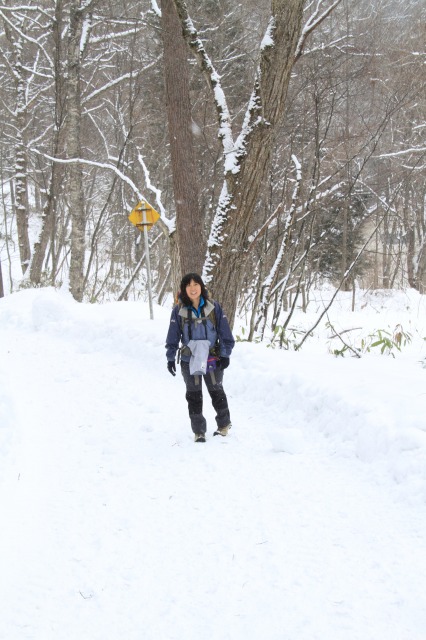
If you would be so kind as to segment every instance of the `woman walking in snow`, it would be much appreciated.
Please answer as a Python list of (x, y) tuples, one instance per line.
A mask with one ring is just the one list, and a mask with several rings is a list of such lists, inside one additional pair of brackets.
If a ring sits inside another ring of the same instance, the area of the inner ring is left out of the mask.
[(186, 387), (186, 397), (191, 425), (195, 442), (205, 442), (206, 422), (202, 412), (203, 403), (202, 384), (203, 379), (210, 395), (216, 414), (217, 428), (213, 435), (226, 436), (231, 426), (230, 415), (227, 398), (223, 386), (224, 369), (229, 366), (231, 353), (235, 343), (229, 324), (220, 305), (215, 301), (209, 300), (207, 290), (201, 277), (194, 272), (183, 276), (180, 287), (179, 302), (173, 309), (166, 341), (167, 368), (172, 375), (176, 376), (176, 355), (180, 356), (181, 371)]

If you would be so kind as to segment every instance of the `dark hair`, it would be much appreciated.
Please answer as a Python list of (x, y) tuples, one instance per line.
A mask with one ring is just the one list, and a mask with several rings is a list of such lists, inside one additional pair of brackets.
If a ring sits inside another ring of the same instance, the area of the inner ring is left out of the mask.
[(184, 306), (191, 306), (192, 304), (186, 293), (186, 288), (192, 280), (197, 283), (201, 286), (201, 295), (206, 302), (208, 299), (208, 292), (200, 275), (196, 273), (188, 273), (181, 279), (179, 298)]

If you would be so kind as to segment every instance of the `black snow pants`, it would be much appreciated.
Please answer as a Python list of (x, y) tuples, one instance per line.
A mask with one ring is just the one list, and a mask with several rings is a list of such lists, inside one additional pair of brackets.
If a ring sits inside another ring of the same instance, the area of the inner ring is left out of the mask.
[(216, 422), (218, 428), (230, 425), (230, 415), (227, 398), (223, 386), (223, 377), (224, 371), (218, 368), (214, 370), (213, 375), (210, 372), (203, 376), (192, 376), (189, 371), (189, 363), (181, 360), (181, 370), (186, 386), (186, 399), (188, 403), (188, 408), (192, 431), (196, 434), (206, 433), (206, 420), (203, 415), (203, 401), (202, 382), (203, 379), (211, 398), (213, 407), (216, 412)]

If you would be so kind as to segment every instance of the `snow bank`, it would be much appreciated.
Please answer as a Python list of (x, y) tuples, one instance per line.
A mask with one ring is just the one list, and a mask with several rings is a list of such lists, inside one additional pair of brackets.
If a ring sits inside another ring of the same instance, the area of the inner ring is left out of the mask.
[[(323, 443), (333, 455), (352, 456), (391, 475), (404, 499), (426, 499), (426, 370), (419, 363), (425, 352), (424, 299), (415, 292), (370, 292), (359, 296), (356, 313), (350, 312), (351, 294), (342, 294), (330, 312), (329, 319), (342, 329), (355, 325), (363, 333), (398, 322), (411, 328), (414, 341), (394, 357), (369, 353), (360, 358), (337, 358), (327, 353), (330, 333), (325, 327), (298, 352), (269, 348), (264, 344), (237, 342), (227, 382), (229, 393), (245, 407), (250, 420), (268, 440), (273, 451), (299, 452), (321, 433)], [(14, 335), (22, 331), (31, 339), (36, 340), (38, 333), (72, 345), (82, 354), (102, 353), (107, 358), (132, 357), (136, 367), (142, 362), (161, 383), (164, 375), (164, 341), (170, 310), (156, 306), (154, 322), (150, 321), (146, 305), (136, 302), (109, 303), (101, 306), (77, 304), (67, 292), (44, 289), (23, 291), (0, 300), (0, 324)], [(14, 409), (7, 383), (8, 372), (5, 361), (1, 371), (0, 411), (4, 447), (10, 446)], [(311, 301), (308, 314), (297, 313), (295, 320), (299, 327), (309, 325), (327, 299), (327, 291)], [(232, 418), (238, 426), (241, 418), (237, 415)]]

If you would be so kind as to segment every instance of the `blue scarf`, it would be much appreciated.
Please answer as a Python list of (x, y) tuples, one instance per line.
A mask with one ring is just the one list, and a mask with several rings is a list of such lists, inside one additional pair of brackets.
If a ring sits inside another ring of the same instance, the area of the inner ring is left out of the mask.
[(192, 306), (188, 306), (187, 308), (194, 312), (197, 317), (200, 317), (202, 308), (205, 304), (204, 298), (201, 295), (199, 304), (198, 309), (196, 309)]

